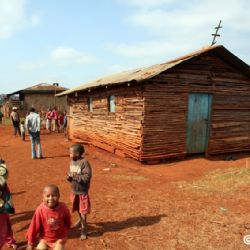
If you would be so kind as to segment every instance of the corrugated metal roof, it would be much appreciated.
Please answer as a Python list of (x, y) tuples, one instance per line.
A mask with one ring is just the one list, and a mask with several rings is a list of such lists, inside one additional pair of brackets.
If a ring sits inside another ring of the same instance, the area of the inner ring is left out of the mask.
[(61, 86), (57, 86), (52, 84), (42, 83), (41, 83), (21, 90), (16, 91), (12, 93), (8, 94), (8, 96), (21, 93), (38, 93), (36, 92), (43, 93), (41, 92), (47, 93), (49, 92), (54, 93), (55, 91), (57, 92), (61, 92), (66, 90), (68, 89)]
[(66, 95), (75, 92), (103, 86), (119, 84), (128, 82), (135, 81), (139, 82), (144, 80), (149, 79), (165, 71), (166, 71), (183, 62), (212, 50), (217, 51), (218, 49), (218, 55), (221, 55), (223, 57), (230, 57), (231, 63), (239, 64), (238, 68), (246, 71), (249, 76), (249, 66), (234, 55), (226, 49), (221, 45), (212, 45), (214, 46), (209, 46), (202, 49), (193, 53), (180, 57), (165, 63), (153, 65), (149, 67), (140, 68), (119, 73), (103, 77), (96, 80), (88, 82), (77, 87), (70, 89), (59, 94), (56, 95), (59, 96)]
[(58, 85), (58, 86), (56, 85), (44, 83), (40, 83), (40, 84), (35, 85), (31, 87), (24, 89), (24, 91), (27, 90), (35, 90), (33, 91), (39, 90), (37, 91), (44, 90), (53, 90), (51, 91), (60, 90), (58, 91), (62, 90), (66, 90), (66, 88), (62, 87)]

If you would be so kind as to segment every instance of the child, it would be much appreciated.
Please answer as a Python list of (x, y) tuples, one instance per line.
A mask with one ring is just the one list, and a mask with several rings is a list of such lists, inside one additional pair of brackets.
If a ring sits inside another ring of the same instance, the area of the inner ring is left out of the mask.
[(6, 182), (8, 171), (6, 165), (5, 165), (3, 160), (0, 160), (0, 249), (2, 249), (3, 245), (6, 243), (10, 248), (17, 249), (17, 245), (16, 242), (13, 237), (13, 232), (11, 226), (9, 215), (9, 213), (14, 213), (14, 208), (11, 197), (10, 192), (10, 191)]
[(45, 116), (46, 120), (46, 128), (50, 133), (51, 131), (51, 127), (52, 113), (52, 109), (49, 109)]
[(60, 112), (58, 118), (59, 128), (59, 132), (63, 132), (64, 128), (64, 113), (62, 112)]
[(71, 224), (71, 218), (70, 213), (67, 207), (64, 203), (59, 202), (60, 195), (58, 187), (54, 185), (47, 185), (43, 191), (43, 201), (36, 210), (30, 225), (26, 236), (28, 243), (27, 250), (33, 250), (35, 242), (37, 235), (39, 236), (39, 243), (36, 249), (43, 250), (47, 249), (50, 247), (56, 250), (63, 250), (67, 239), (68, 232), (70, 228)]
[(15, 137), (18, 132), (19, 136), (21, 135), (20, 130), (20, 119), (19, 115), (17, 111), (17, 107), (13, 107), (12, 110), (13, 110), (11, 114), (10, 115), (12, 122), (14, 130), (14, 135)]
[(67, 113), (65, 112), (62, 114), (64, 115), (63, 128), (64, 135), (66, 138), (67, 134), (67, 122), (68, 124), (67, 117)]
[(21, 135), (22, 140), (25, 141), (25, 121), (21, 121), (20, 127)]
[(92, 174), (91, 166), (87, 160), (83, 158), (84, 151), (84, 147), (80, 144), (75, 144), (70, 147), (70, 159), (71, 157), (70, 170), (67, 179), (71, 183), (72, 189), (71, 199), (73, 206), (72, 212), (77, 211), (79, 216), (79, 221), (74, 225), (77, 226), (81, 225), (81, 235), (80, 239), (83, 240), (87, 239), (87, 216), (90, 212), (90, 201), (89, 197), (88, 192), (90, 185)]

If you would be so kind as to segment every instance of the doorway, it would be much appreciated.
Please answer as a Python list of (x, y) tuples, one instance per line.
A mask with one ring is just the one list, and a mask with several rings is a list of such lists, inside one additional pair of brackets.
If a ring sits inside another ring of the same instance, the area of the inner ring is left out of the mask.
[(187, 125), (187, 134), (186, 147), (187, 153), (202, 153), (206, 151), (208, 143), (209, 135), (210, 122), (212, 98), (212, 94), (202, 93), (190, 93), (189, 96), (188, 106)]

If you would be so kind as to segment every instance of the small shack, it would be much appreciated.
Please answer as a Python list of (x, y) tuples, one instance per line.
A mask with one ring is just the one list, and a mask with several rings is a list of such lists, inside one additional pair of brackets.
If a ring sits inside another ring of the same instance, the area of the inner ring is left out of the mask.
[(64, 91), (68, 88), (60, 87), (58, 83), (50, 84), (45, 83), (41, 83), (21, 90), (16, 91), (12, 93), (8, 94), (4, 104), (3, 110), (6, 110), (4, 115), (8, 117), (10, 113), (9, 111), (13, 106), (17, 107), (21, 115), (26, 115), (27, 111), (33, 106), (37, 111), (43, 112), (42, 113), (46, 112), (48, 108), (56, 107), (60, 110), (63, 111), (67, 109), (67, 102), (66, 97), (62, 98), (55, 97), (55, 95)]
[(182, 157), (188, 154), (204, 153), (213, 154), (243, 151), (250, 151), (250, 74), (249, 65), (244, 62), (234, 55), (222, 45), (208, 47), (193, 53), (168, 62), (104, 77), (58, 94), (58, 96), (68, 96), (68, 101), (70, 108), (69, 134), (71, 139), (91, 144), (122, 156), (128, 156), (140, 161), (149, 161), (175, 157)]

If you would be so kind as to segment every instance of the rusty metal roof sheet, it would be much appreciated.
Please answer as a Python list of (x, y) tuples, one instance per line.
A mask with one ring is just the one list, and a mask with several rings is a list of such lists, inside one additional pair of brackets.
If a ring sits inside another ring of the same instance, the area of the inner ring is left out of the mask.
[(66, 95), (75, 92), (99, 87), (103, 86), (119, 84), (135, 81), (139, 82), (145, 80), (149, 79), (161, 73), (170, 69), (179, 64), (205, 53), (210, 51), (214, 51), (217, 55), (225, 59), (231, 63), (238, 67), (239, 70), (244, 70), (249, 77), (250, 75), (249, 65), (242, 61), (221, 45), (215, 45), (213, 46), (209, 46), (193, 53), (180, 57), (168, 62), (160, 64), (156, 64), (149, 67), (140, 68), (119, 73), (103, 77), (93, 81), (88, 82), (79, 86), (65, 91), (56, 95), (59, 96)]
[(62, 92), (68, 89), (61, 86), (57, 86), (52, 84), (42, 83), (41, 83), (21, 90), (19, 90), (9, 94), (7, 95), (10, 96), (15, 94), (24, 93), (47, 93)]

